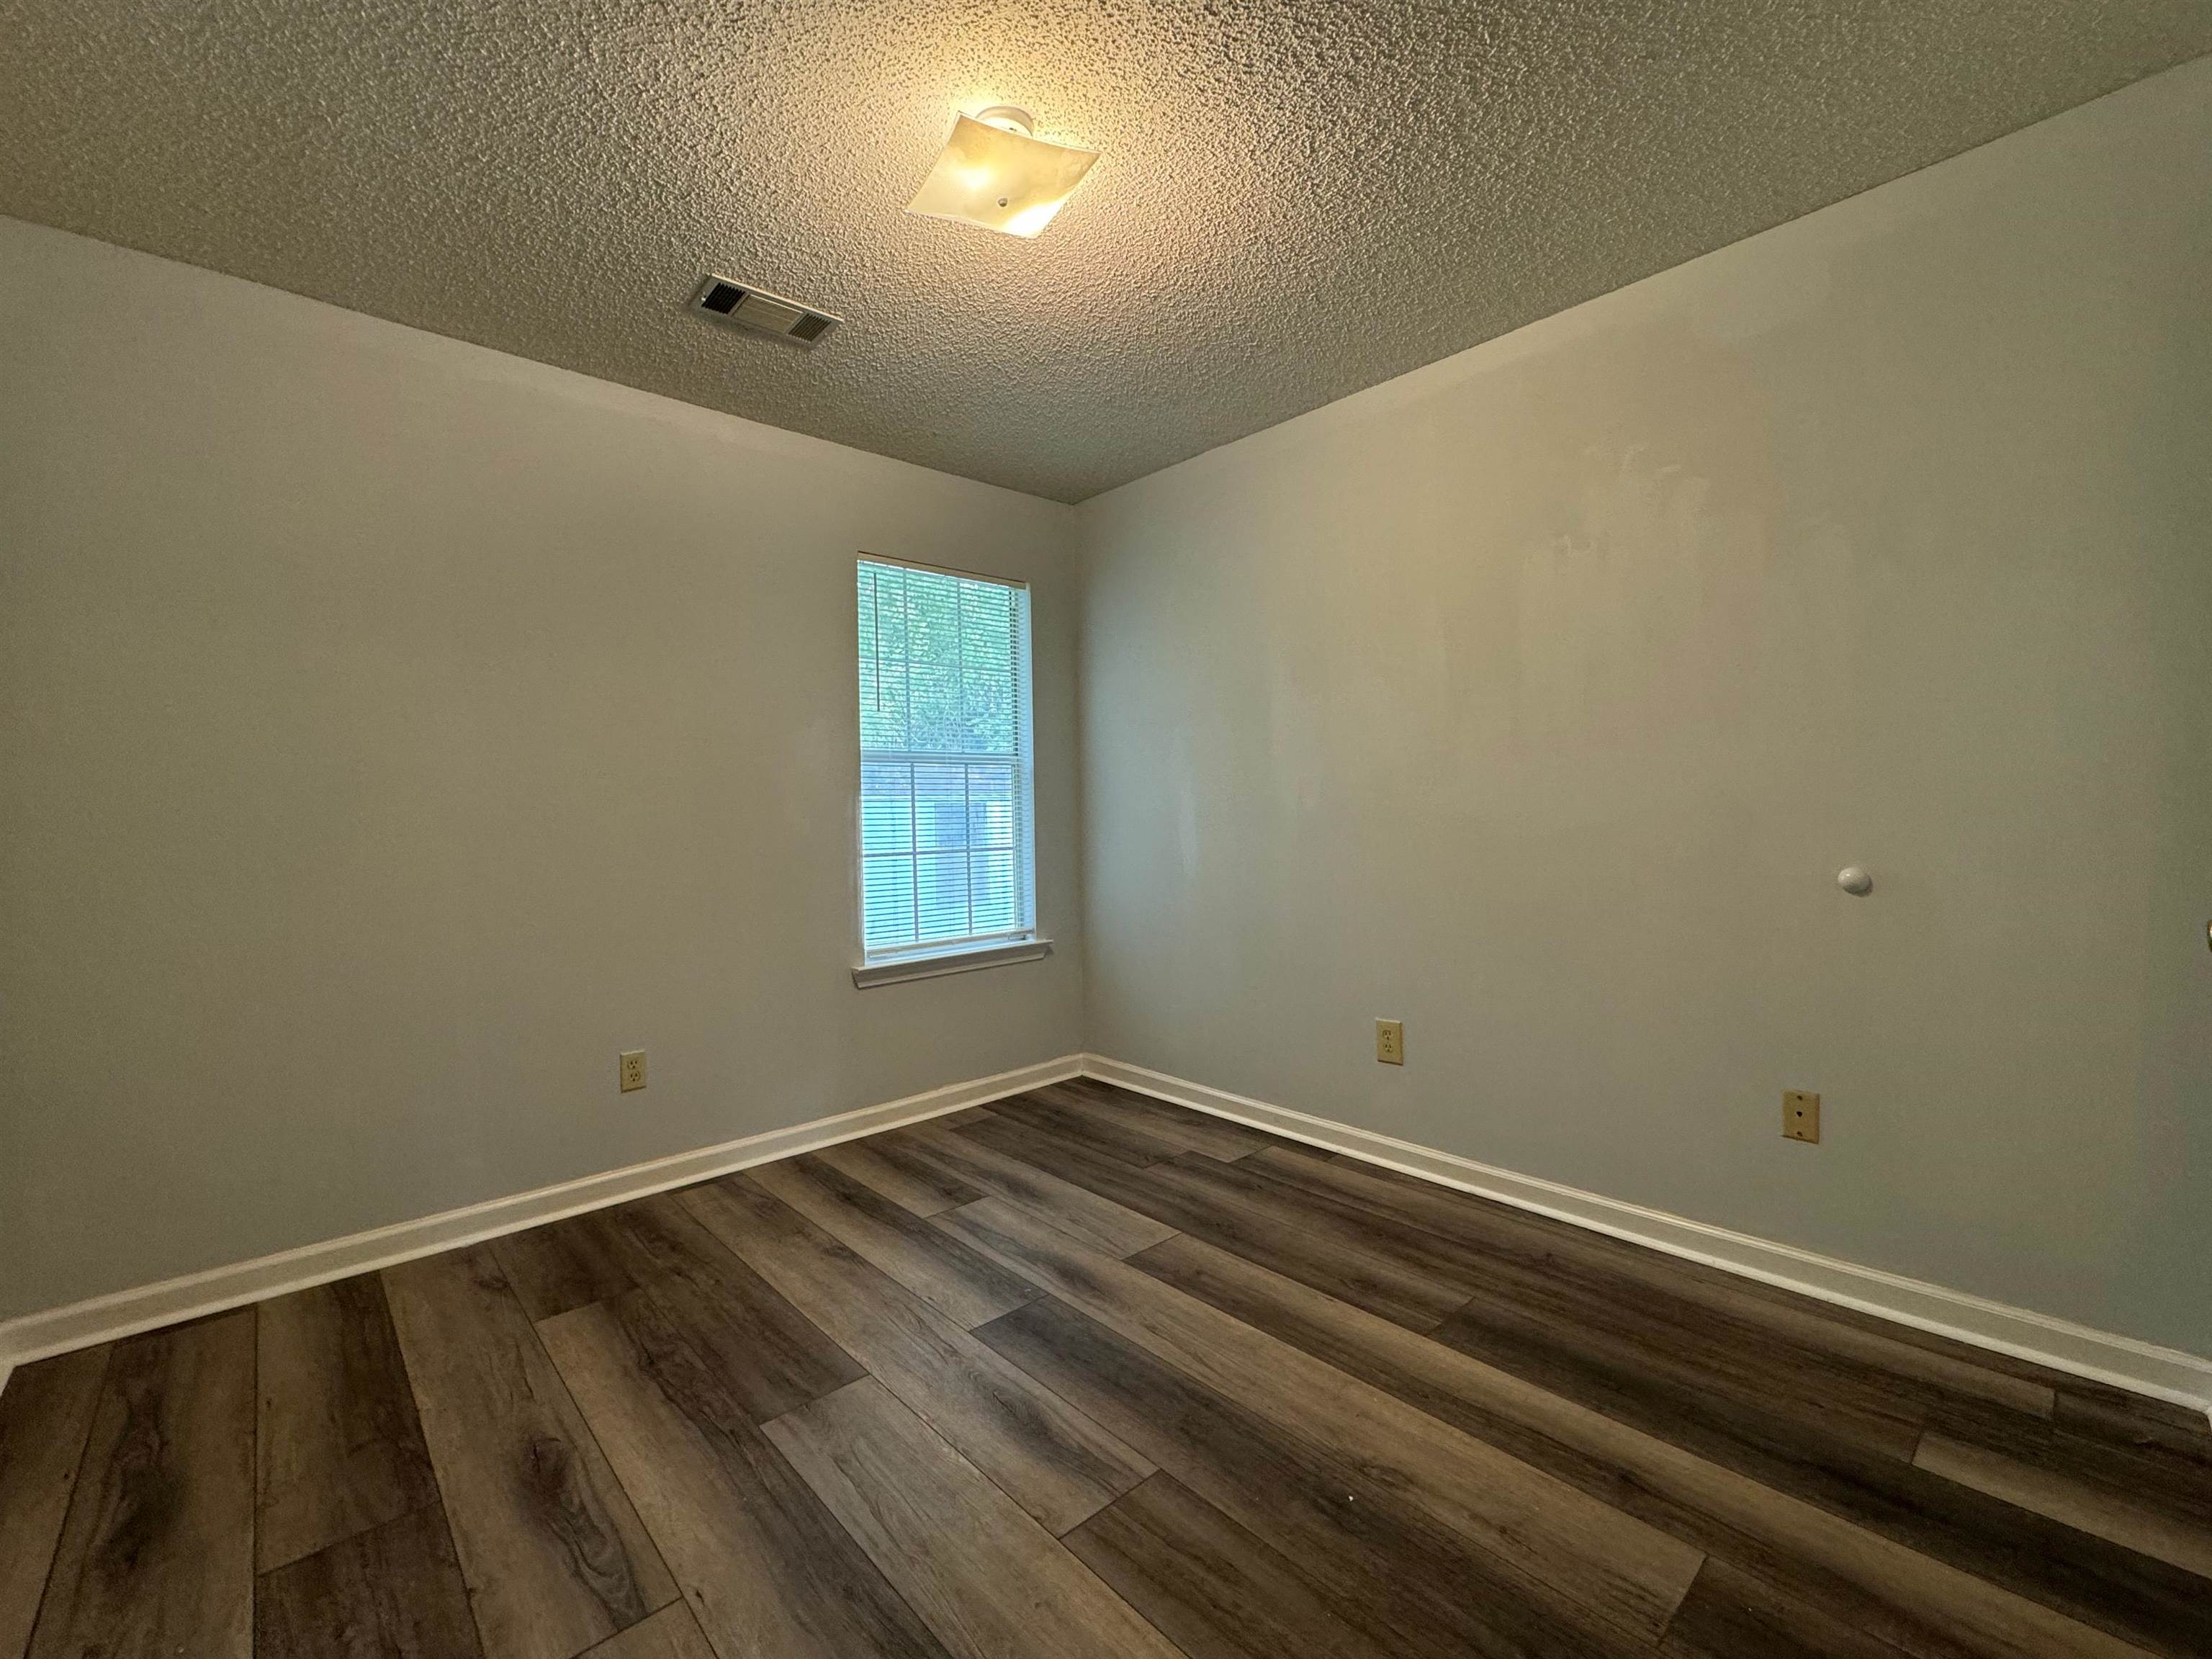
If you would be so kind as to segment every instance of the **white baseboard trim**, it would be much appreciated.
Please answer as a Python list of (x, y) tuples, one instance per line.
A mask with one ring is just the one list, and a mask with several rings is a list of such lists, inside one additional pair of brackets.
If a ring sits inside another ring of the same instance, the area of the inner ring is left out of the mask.
[(1080, 1074), (1079, 1056), (1069, 1055), (1006, 1073), (945, 1086), (890, 1102), (527, 1192), (0, 1322), (0, 1388), (15, 1365), (406, 1261), (1001, 1098)]
[(1974, 1346), (2212, 1413), (2212, 1360), (1498, 1168), (1089, 1053), (1068, 1056), (822, 1119), (0, 1322), (0, 1389), (17, 1364), (477, 1242), (1085, 1075)]
[(2038, 1364), (2205, 1412), (2212, 1419), (2212, 1360), (1947, 1288), (1520, 1174), (1095, 1054), (1085, 1054), (1080, 1063), (1084, 1075), (1655, 1249), (1658, 1250)]

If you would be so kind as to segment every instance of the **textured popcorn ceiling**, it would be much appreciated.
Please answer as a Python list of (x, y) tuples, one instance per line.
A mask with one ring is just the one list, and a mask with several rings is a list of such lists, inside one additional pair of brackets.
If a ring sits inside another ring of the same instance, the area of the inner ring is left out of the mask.
[[(0, 210), (673, 397), (1064, 500), (1078, 500), (2212, 50), (2212, 5), (2200, 0), (1465, 0), (1461, 3), (1097, 0), (917, 4), (901, 0), (0, 0)], [(1035, 110), (1041, 131), (1103, 151), (1088, 182), (1042, 239), (1027, 243), (902, 212), (958, 109), (1005, 100)], [(678, 307), (710, 266), (841, 313), (848, 325), (812, 354), (711, 327)]]

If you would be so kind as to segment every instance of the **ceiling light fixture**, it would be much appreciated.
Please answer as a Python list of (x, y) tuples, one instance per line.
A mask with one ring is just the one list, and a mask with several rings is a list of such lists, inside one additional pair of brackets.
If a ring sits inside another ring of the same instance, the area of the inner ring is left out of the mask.
[(1000, 104), (957, 118), (944, 149), (907, 210), (916, 215), (957, 220), (1024, 239), (1038, 235), (1073, 193), (1097, 158), (1097, 153), (1036, 138), (1028, 111)]

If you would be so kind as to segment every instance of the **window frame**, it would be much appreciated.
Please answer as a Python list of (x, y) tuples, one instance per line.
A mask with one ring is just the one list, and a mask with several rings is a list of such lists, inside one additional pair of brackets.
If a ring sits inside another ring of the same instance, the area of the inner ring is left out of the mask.
[[(855, 555), (855, 574), (872, 567), (922, 572), (1018, 591), (1022, 598), (1014, 653), (1016, 749), (1012, 757), (1015, 872), (1018, 913), (1024, 920), (1018, 928), (872, 949), (867, 944), (865, 780), (868, 765), (881, 763), (961, 765), (1006, 763), (1010, 757), (868, 749), (860, 740), (858, 582), (854, 586), (854, 671), (849, 681), (855, 693), (850, 727), (856, 743), (853, 830), (854, 984), (860, 988), (1042, 958), (1051, 952), (1052, 942), (1043, 935), (1038, 915), (1036, 848), (1033, 638), (1035, 623), (1034, 592), (1027, 580), (863, 551)], [(921, 850), (918, 842), (904, 855), (915, 860), (918, 894)]]

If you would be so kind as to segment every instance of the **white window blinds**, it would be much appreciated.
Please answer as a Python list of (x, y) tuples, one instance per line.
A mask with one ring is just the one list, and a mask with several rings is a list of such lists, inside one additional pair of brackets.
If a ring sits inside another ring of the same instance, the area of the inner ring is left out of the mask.
[(862, 558), (858, 565), (858, 654), (861, 763), (860, 861), (864, 955), (869, 962), (1025, 939), (1035, 934), (1028, 593), (1024, 586)]

